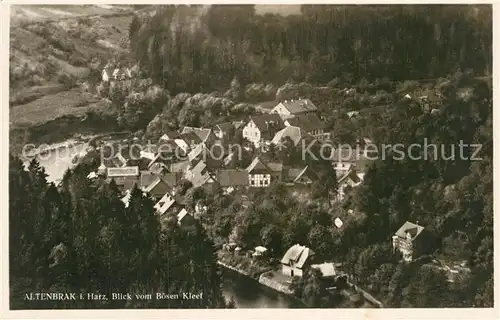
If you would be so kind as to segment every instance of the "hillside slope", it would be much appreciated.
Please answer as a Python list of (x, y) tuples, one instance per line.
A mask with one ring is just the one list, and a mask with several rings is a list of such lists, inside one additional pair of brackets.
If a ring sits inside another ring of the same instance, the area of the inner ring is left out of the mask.
[(59, 118), (83, 114), (88, 111), (100, 112), (109, 108), (108, 104), (93, 95), (93, 87), (99, 82), (102, 65), (111, 59), (116, 58), (126, 61), (128, 54), (128, 29), (136, 9), (131, 6), (101, 5), (46, 5), (42, 6), (28, 5), (11, 6), (10, 53), (9, 73), (10, 77), (10, 117), (11, 145), (26, 141), (36, 128)]

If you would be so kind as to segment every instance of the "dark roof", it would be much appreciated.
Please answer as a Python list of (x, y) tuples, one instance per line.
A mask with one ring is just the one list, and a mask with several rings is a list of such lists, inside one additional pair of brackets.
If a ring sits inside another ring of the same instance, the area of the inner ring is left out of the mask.
[(174, 187), (170, 185), (166, 182), (160, 177), (158, 177), (148, 186), (146, 187), (144, 191), (149, 193), (154, 196), (162, 196), (166, 193), (172, 193)]
[(124, 179), (126, 180), (115, 180), (116, 185), (123, 190), (131, 190), (134, 186), (135, 185), (139, 183), (137, 180), (130, 180)]
[(266, 164), (269, 169), (274, 172), (282, 172), (283, 170), (283, 163), (279, 162), (269, 162)]
[(310, 132), (316, 129), (325, 129), (325, 124), (317, 115), (313, 114), (305, 114), (307, 115), (302, 115), (296, 116), (287, 120), (290, 125), (298, 127), (308, 132)]
[(295, 182), (299, 180), (303, 177), (307, 177), (312, 181), (319, 178), (316, 172), (311, 169), (307, 166), (303, 168), (291, 168), (287, 170), (287, 177), (286, 177), (288, 181)]
[(338, 180), (338, 183), (340, 183), (346, 179), (349, 178), (355, 183), (357, 183), (361, 182), (361, 180), (357, 174), (356, 175), (356, 170), (353, 170), (351, 169), (343, 176)]
[(412, 238), (416, 238), (424, 229), (424, 227), (418, 225), (411, 222), (406, 221), (400, 229), (395, 233), (398, 237), (402, 238), (406, 238), (406, 234), (409, 232)]
[[(170, 139), (175, 139), (179, 137), (179, 133), (175, 131), (167, 131), (159, 138), (164, 141), (161, 142), (163, 143), (165, 141), (170, 141)], [(166, 140), (167, 139), (169, 140)]]
[(187, 160), (183, 161), (177, 162), (176, 163), (172, 163), (170, 166), (170, 171), (173, 172), (178, 172), (180, 173), (190, 167), (190, 162)]
[(212, 132), (211, 129), (204, 128), (188, 127), (187, 126), (183, 128), (181, 135), (186, 134), (184, 133), (192, 132), (196, 134), (201, 141), (206, 142), (209, 136)]
[(149, 186), (154, 181), (160, 176), (158, 174), (154, 174), (148, 171), (141, 171), (141, 174), (139, 183), (139, 187), (141, 188), (145, 188)]
[(234, 124), (230, 122), (224, 122), (226, 123), (217, 124), (216, 127), (219, 130), (224, 133), (228, 133), (233, 128), (235, 128)]
[(181, 180), (182, 176), (182, 174), (180, 173), (170, 172), (172, 173), (166, 173), (162, 175), (162, 179), (168, 184), (171, 186), (176, 186), (179, 181)]
[(293, 114), (297, 114), (307, 112), (316, 111), (317, 107), (314, 105), (310, 99), (301, 99), (297, 100), (290, 100), (282, 101), (281, 103), (289, 112)]
[(202, 142), (203, 142), (200, 138), (195, 132), (191, 131), (187, 132), (180, 134), (180, 139), (181, 139), (187, 143), (189, 145), (194, 144), (198, 144)]
[(254, 171), (265, 171), (270, 173), (271, 171), (257, 156), (252, 162), (246, 169), (247, 172), (250, 173)]
[(248, 186), (248, 173), (246, 170), (236, 169), (222, 169), (217, 172), (217, 180), (221, 187), (238, 186)]
[(285, 126), (283, 121), (279, 115), (277, 114), (264, 114), (266, 115), (251, 116), (250, 118), (261, 132), (266, 132), (269, 130), (269, 126), (273, 126), (275, 130), (280, 130), (284, 128)]

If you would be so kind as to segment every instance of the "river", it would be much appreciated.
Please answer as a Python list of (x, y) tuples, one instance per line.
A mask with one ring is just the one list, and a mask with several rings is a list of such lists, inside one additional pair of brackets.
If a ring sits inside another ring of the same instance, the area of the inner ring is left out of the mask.
[[(66, 146), (65, 144), (53, 145), (42, 149), (42, 151), (50, 149), (50, 151), (42, 152), (36, 155), (36, 158), (45, 170), (47, 175), (47, 181), (57, 183), (62, 180), (64, 173), (70, 168), (74, 166), (73, 160), (75, 156), (81, 156), (85, 155), (88, 144), (86, 143), (68, 143)], [(29, 165), (30, 157), (22, 156), (21, 157), (25, 166)], [(53, 146), (61, 146), (58, 148), (52, 149)]]
[(266, 287), (260, 284), (256, 281), (229, 270), (223, 268), (222, 272), (223, 280), (223, 286), (222, 288), (224, 297), (229, 300), (232, 296), (234, 300), (237, 308), (302, 308), (304, 307), (299, 301)]

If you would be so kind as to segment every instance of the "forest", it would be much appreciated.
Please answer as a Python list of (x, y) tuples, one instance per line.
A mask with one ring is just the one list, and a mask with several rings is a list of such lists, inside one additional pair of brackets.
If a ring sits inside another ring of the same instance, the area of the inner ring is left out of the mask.
[[(180, 228), (174, 215), (161, 224), (155, 213), (154, 202), (136, 187), (132, 192), (129, 206), (125, 208), (119, 191), (114, 183), (94, 183), (86, 178), (90, 167), (95, 167), (95, 163), (82, 164), (67, 172), (60, 188), (46, 182), (46, 173), (34, 159), (26, 171), (18, 158), (11, 157), (9, 167), (9, 227), (11, 231), (9, 240), (10, 286), (10, 309), (70, 309), (157, 308), (217, 308), (234, 307), (234, 301), (226, 302), (221, 293), (221, 281), (213, 244), (199, 224), (195, 232), (184, 232)], [(107, 295), (108, 300), (79, 300), (74, 301), (26, 300), (25, 294), (32, 292), (57, 293), (82, 293), (85, 298), (90, 293)], [(148, 299), (112, 300), (111, 293), (153, 294), (158, 293), (184, 293), (204, 293), (203, 299)]]
[(449, 5), (398, 5), (394, 6), (320, 5), (302, 5), (302, 15), (281, 16), (273, 14), (257, 15), (253, 6), (215, 5), (208, 8), (200, 6), (161, 6), (153, 16), (147, 15), (138, 16), (132, 21), (129, 32), (132, 52), (146, 75), (175, 94), (182, 92), (210, 92), (227, 86), (235, 76), (244, 84), (264, 82), (279, 85), (288, 80), (326, 85), (335, 78), (352, 84), (364, 79), (370, 82), (384, 78), (396, 81), (425, 79), (442, 77), (461, 69), (471, 69), (475, 75), (492, 74), (492, 29), (491, 6)]

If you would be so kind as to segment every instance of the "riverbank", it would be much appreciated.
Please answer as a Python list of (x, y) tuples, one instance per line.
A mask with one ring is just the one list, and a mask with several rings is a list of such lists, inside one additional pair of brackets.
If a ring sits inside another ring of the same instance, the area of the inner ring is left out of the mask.
[[(218, 260), (217, 264), (221, 266), (226, 271), (223, 273), (231, 273), (238, 276), (231, 276), (231, 282), (230, 286), (232, 290), (228, 290), (229, 285), (226, 283), (225, 294), (227, 299), (233, 298), (236, 299), (238, 308), (246, 308), (250, 307), (255, 308), (304, 308), (308, 307), (304, 302), (299, 299), (290, 291), (282, 291), (270, 282), (262, 281), (262, 274), (256, 277), (249, 272), (240, 268), (235, 267)], [(241, 285), (235, 284), (235, 281)]]
[[(251, 271), (246, 268), (241, 267), (241, 264), (238, 266), (219, 260), (217, 262), (220, 266), (252, 281), (257, 284), (272, 290), (291, 299), (304, 307), (308, 307), (307, 303), (306, 303), (297, 297), (291, 287), (291, 283), (289, 280), (280, 278), (280, 272), (271, 269), (261, 273), (256, 273), (255, 270)], [(384, 308), (383, 304), (369, 293), (351, 282), (348, 282), (349, 290), (342, 290), (341, 295), (347, 300), (345, 301), (331, 306), (331, 308)], [(247, 257), (241, 256), (240, 259), (244, 259)], [(223, 256), (229, 256), (226, 252)]]

